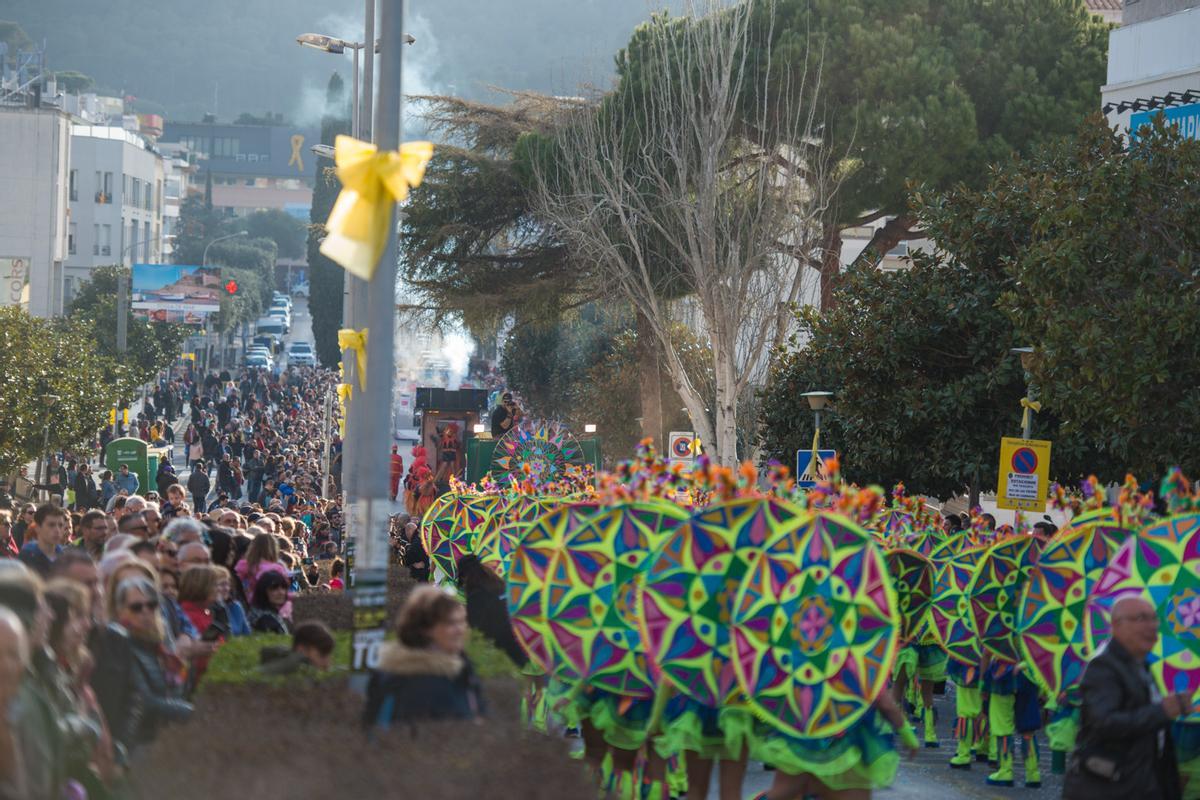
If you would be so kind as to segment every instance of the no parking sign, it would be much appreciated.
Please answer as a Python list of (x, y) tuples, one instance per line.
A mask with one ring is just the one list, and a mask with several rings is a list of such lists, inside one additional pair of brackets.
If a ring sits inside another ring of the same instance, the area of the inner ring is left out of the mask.
[(668, 440), (668, 458), (671, 463), (682, 463), (689, 466), (693, 463), (697, 448), (694, 432), (670, 432)]
[(1030, 440), (1015, 438), (1003, 438), (1001, 442), (999, 472), (999, 484), (997, 492), (997, 508), (1026, 511), (1045, 511), (1048, 491), (1051, 442), (1042, 440)]

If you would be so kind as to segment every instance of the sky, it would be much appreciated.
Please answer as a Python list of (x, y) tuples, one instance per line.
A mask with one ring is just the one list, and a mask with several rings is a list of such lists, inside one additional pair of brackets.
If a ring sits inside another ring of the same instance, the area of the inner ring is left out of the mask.
[[(15, 19), (37, 43), (44, 43), (50, 69), (79, 71), (94, 77), (103, 91), (137, 98), (137, 111), (161, 113), (172, 121), (195, 121), (208, 112), (228, 121), (243, 113), (280, 112), (296, 124), (316, 124), (322, 111), (325, 86), (334, 69), (350, 80), (351, 59), (299, 47), (294, 37), (308, 31), (361, 40), (362, 0), (106, 0), (2, 0), (0, 18)], [(406, 51), (404, 91), (409, 94), (444, 93), (480, 99), (496, 98), (489, 86), (573, 95), (581, 85), (606, 86), (612, 79), (614, 57), (638, 24), (664, 5), (679, 4), (677, 0), (407, 0), (405, 27), (419, 41)]]

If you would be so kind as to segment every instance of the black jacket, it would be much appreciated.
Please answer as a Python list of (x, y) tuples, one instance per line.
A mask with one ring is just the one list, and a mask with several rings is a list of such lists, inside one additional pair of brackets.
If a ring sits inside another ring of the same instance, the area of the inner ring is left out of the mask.
[(191, 715), (192, 706), (180, 698), (178, 690), (169, 686), (157, 653), (151, 646), (135, 642), (120, 625), (111, 622), (97, 637), (96, 667), (92, 684), (115, 741), (120, 742), (131, 752), (136, 745), (151, 741), (161, 726), (169, 722), (184, 721)]
[(97, 507), (99, 500), (99, 494), (92, 476), (81, 471), (76, 474), (74, 487), (76, 508), (82, 510), (89, 510)]
[[(187, 484), (188, 491), (195, 496), (206, 497), (210, 490), (211, 484), (209, 477), (204, 470), (194, 469), (189, 476)], [(198, 514), (202, 509), (197, 509)]]
[[(497, 647), (506, 653), (517, 667), (524, 667), (529, 659), (527, 654), (517, 641), (513, 632), (506, 602), (499, 592), (493, 592), (481, 587), (468, 592), (466, 596), (467, 619), (470, 626), (484, 635)], [(503, 583), (499, 591), (503, 592)]]
[(385, 728), (397, 723), (410, 723), (423, 720), (474, 719), (486, 713), (479, 681), (469, 661), (465, 656), (455, 656), (427, 648), (407, 648), (396, 641), (383, 645), (378, 669), (371, 672), (363, 721), (365, 727), (379, 726)]
[[(1172, 721), (1159, 703), (1151, 698), (1151, 678), (1145, 664), (1139, 664), (1129, 652), (1114, 640), (1110, 640), (1088, 663), (1082, 679), (1081, 723), (1076, 750), (1072, 754), (1065, 781), (1063, 798), (1069, 800), (1179, 800), (1181, 790), (1170, 727)], [(1119, 780), (1113, 782), (1093, 774), (1085, 767), (1090, 756), (1114, 762), (1119, 773)]]

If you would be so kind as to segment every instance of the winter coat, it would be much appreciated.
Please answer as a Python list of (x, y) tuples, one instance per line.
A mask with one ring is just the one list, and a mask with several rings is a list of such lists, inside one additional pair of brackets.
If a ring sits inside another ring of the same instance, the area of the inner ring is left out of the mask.
[[(197, 469), (192, 471), (188, 478), (187, 487), (189, 492), (196, 497), (206, 497), (211, 488), (211, 482), (208, 476), (204, 470)], [(198, 514), (201, 510), (197, 509)]]
[[(1151, 696), (1152, 679), (1144, 663), (1138, 663), (1130, 653), (1115, 640), (1111, 640), (1092, 657), (1085, 669), (1081, 685), (1081, 721), (1076, 748), (1071, 756), (1064, 784), (1063, 798), (1069, 800), (1177, 800), (1182, 796), (1170, 728), (1172, 722), (1160, 703)], [(1116, 764), (1119, 780), (1111, 781), (1093, 774), (1085, 767), (1090, 758), (1102, 759)]]
[(381, 647), (379, 667), (371, 673), (363, 719), (364, 727), (388, 727), (396, 723), (410, 723), (424, 720), (475, 719), (487, 713), (479, 681), (468, 659), (462, 655), (452, 655), (430, 648), (409, 648), (397, 642), (388, 642)]
[(96, 667), (92, 683), (115, 740), (131, 750), (137, 745), (151, 741), (160, 727), (169, 722), (183, 722), (191, 716), (192, 706), (180, 698), (178, 690), (168, 679), (155, 644), (135, 642), (123, 627), (111, 622), (99, 635), (97, 644)]
[(248, 621), (253, 632), (259, 633), (290, 634), (290, 627), (287, 622), (278, 611), (253, 607), (249, 610)]

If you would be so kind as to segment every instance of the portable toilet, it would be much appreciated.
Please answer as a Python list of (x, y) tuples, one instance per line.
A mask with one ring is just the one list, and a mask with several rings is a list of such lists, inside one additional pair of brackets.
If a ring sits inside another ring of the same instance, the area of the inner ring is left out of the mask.
[(121, 465), (127, 465), (130, 471), (138, 476), (140, 489), (138, 493), (144, 493), (157, 486), (153, 481), (157, 468), (157, 458), (153, 473), (150, 469), (149, 452), (152, 448), (143, 440), (132, 437), (124, 437), (111, 440), (105, 448), (105, 466), (116, 475)]

